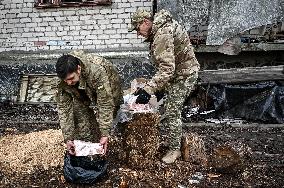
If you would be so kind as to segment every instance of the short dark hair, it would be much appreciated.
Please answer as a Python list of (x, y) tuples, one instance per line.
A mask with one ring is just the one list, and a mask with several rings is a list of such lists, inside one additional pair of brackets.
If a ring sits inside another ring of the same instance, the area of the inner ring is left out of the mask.
[(56, 67), (56, 72), (59, 78), (63, 80), (67, 77), (67, 75), (74, 72), (78, 69), (78, 65), (82, 64), (81, 63), (81, 61), (77, 58), (71, 55), (63, 55), (57, 60)]

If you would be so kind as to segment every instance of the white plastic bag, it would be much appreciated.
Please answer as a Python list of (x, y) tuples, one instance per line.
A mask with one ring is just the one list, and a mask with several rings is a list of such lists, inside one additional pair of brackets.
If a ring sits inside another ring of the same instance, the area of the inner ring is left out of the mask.
[(103, 145), (102, 145), (99, 143), (86, 142), (84, 141), (78, 140), (74, 140), (75, 150), (75, 155), (78, 156), (87, 156), (99, 154), (103, 154), (104, 152)]

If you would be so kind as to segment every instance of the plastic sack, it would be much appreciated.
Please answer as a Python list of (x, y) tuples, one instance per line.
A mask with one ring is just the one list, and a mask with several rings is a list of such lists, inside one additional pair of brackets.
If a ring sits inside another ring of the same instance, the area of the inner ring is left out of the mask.
[(97, 182), (103, 177), (106, 175), (107, 169), (107, 164), (106, 160), (100, 159), (96, 159), (92, 160), (91, 157), (80, 157), (69, 155), (67, 151), (64, 158), (64, 165), (63, 170), (65, 179), (69, 182), (79, 184), (93, 184)]

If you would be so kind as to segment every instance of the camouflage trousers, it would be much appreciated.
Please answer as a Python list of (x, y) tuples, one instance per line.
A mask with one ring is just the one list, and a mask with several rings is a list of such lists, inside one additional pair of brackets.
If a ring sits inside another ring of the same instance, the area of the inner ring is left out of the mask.
[[(59, 97), (57, 102), (59, 109), (59, 119), (61, 122), (61, 118), (65, 119), (69, 119), (69, 120), (68, 124), (64, 123), (60, 123), (65, 142), (69, 139), (75, 140), (76, 139), (86, 141), (94, 142), (98, 142), (100, 138), (101, 133), (99, 129), (99, 125), (96, 119), (96, 116), (93, 109), (88, 105), (91, 104), (87, 101), (83, 101), (76, 97), (69, 97), (68, 99)], [(61, 111), (65, 111), (65, 113), (61, 113)], [(63, 117), (61, 116), (65, 116), (66, 114), (68, 117)]]
[(101, 134), (94, 110), (89, 106), (84, 104), (77, 101), (74, 105), (74, 115), (75, 131), (74, 133), (77, 138), (77, 139), (87, 141), (93, 142), (97, 142), (100, 140), (101, 136), (100, 137)]
[(198, 73), (194, 73), (186, 79), (184, 80), (179, 80), (169, 85), (166, 89), (166, 94), (167, 96), (164, 105), (165, 110), (164, 119), (162, 122), (162, 126), (161, 128), (166, 134), (166, 139), (168, 140), (170, 149), (173, 150), (180, 149), (181, 145), (182, 129), (182, 125), (181, 114), (184, 102), (189, 95), (190, 93), (193, 89), (195, 84), (198, 77)]

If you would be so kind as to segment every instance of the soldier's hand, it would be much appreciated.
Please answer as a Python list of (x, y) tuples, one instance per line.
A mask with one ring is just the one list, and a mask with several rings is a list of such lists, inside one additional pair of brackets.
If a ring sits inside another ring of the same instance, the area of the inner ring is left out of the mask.
[(68, 151), (70, 155), (75, 155), (75, 146), (73, 141), (69, 140), (66, 142), (67, 151)]
[(108, 137), (104, 136), (105, 137), (101, 137), (100, 142), (101, 145), (103, 145), (104, 152), (103, 155), (105, 155), (107, 151), (108, 139)]

